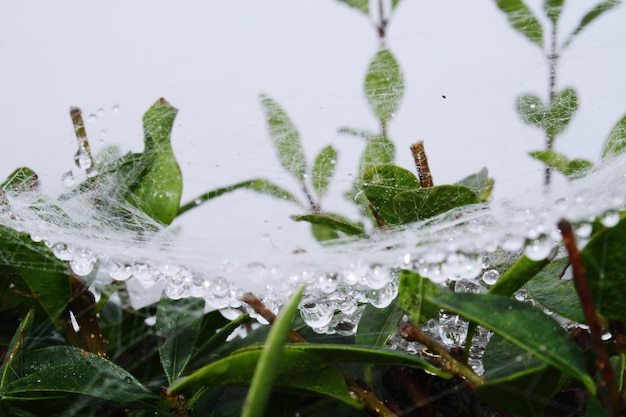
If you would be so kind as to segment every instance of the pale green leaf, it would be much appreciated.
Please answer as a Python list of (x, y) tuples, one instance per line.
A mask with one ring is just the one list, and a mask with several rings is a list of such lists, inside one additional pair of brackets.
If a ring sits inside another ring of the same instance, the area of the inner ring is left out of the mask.
[(399, 106), (404, 93), (404, 85), (403, 76), (399, 65), (391, 52), (387, 49), (380, 49), (369, 65), (365, 79), (364, 86), (365, 95), (372, 111), (384, 126), (393, 118)]
[(496, 0), (497, 6), (507, 15), (510, 25), (532, 42), (543, 48), (543, 31), (540, 23), (538, 20), (524, 2), (520, 0)]
[(590, 11), (586, 14), (583, 17), (578, 25), (570, 35), (566, 39), (562, 47), (564, 49), (568, 47), (576, 36), (592, 22), (597, 18), (606, 12), (621, 4), (621, 0), (605, 0), (600, 3)]
[(564, 0), (544, 0), (544, 10), (547, 17), (551, 20), (554, 25), (556, 25), (562, 11)]
[(613, 128), (610, 133), (604, 145), (602, 153), (602, 160), (606, 160), (610, 158), (618, 155), (622, 153), (626, 148), (626, 115), (624, 115), (617, 123)]
[(341, 2), (362, 12), (367, 15), (369, 15), (369, 0), (338, 0)]
[(313, 186), (319, 198), (323, 198), (327, 192), (330, 181), (335, 171), (337, 159), (337, 151), (330, 145), (328, 145), (319, 153), (314, 162), (312, 170), (312, 180)]

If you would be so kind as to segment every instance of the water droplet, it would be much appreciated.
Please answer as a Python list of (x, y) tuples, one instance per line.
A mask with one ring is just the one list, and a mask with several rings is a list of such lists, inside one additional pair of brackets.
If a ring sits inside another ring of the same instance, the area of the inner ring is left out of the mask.
[(556, 209), (562, 212), (566, 210), (568, 207), (568, 202), (566, 198), (560, 198), (556, 200), (554, 204)]
[(102, 117), (104, 115), (105, 111), (103, 108), (98, 108), (96, 112), (99, 117)]
[(318, 277), (316, 284), (318, 288), (324, 293), (328, 294), (332, 293), (336, 290), (338, 285), (337, 280), (337, 274), (323, 274)]
[(591, 224), (586, 222), (581, 222), (575, 226), (575, 233), (578, 237), (583, 238), (588, 238), (591, 234), (593, 228)]
[(176, 264), (170, 263), (164, 263), (158, 265), (158, 271), (163, 274), (170, 277), (176, 275), (180, 270), (180, 266)]
[(608, 210), (601, 216), (601, 220), (602, 224), (606, 227), (613, 227), (619, 223), (620, 219), (620, 215), (618, 211), (616, 210)]
[(365, 282), (367, 286), (373, 289), (379, 289), (384, 287), (391, 279), (391, 275), (387, 269), (380, 264), (374, 264), (370, 266), (369, 270), (365, 272), (364, 277)]
[(117, 105), (113, 105), (111, 109), (114, 114), (115, 114), (119, 113), (120, 109), (120, 106), (116, 104)]
[(92, 159), (87, 151), (82, 148), (81, 148), (75, 156), (75, 161), (76, 165), (79, 169), (86, 170), (90, 169), (92, 167), (93, 163)]
[(307, 325), (314, 329), (318, 329), (323, 328), (329, 325), (335, 310), (333, 303), (329, 302), (308, 302), (300, 306), (300, 314)]
[(524, 247), (524, 238), (518, 235), (513, 234), (509, 234), (503, 238), (502, 243), (502, 249), (509, 251), (518, 251)]
[(525, 250), (524, 252), (527, 257), (532, 260), (539, 261), (548, 258), (555, 247), (555, 242), (547, 235), (543, 234), (535, 239), (530, 239), (526, 244)]
[(87, 120), (88, 123), (92, 123), (92, 124), (97, 122), (98, 118), (98, 116), (97, 115), (92, 113), (88, 115)]
[(478, 282), (474, 280), (462, 279), (455, 283), (454, 291), (458, 293), (481, 293), (485, 292), (485, 288)]
[(126, 280), (130, 278), (132, 274), (132, 267), (130, 263), (121, 261), (111, 260), (107, 265), (107, 270), (111, 278), (117, 281), (122, 281)]
[(485, 272), (482, 277), (483, 282), (488, 285), (493, 285), (497, 282), (500, 277), (500, 274), (497, 270), (493, 269)]
[(124, 378), (125, 383), (130, 384), (134, 381), (133, 380), (131, 377), (128, 376)]
[(74, 186), (76, 182), (76, 180), (72, 171), (67, 171), (62, 175), (61, 179), (63, 183), (64, 186), (69, 188)]
[(469, 326), (469, 322), (457, 315), (441, 312), (439, 316), (439, 336), (444, 344), (451, 346), (460, 346), (466, 339)]
[(79, 248), (75, 253), (73, 259), (69, 262), (70, 267), (75, 274), (79, 276), (85, 276), (91, 273), (93, 269), (96, 259), (97, 259), (94, 255), (89, 249), (85, 248)]
[(145, 261), (138, 261), (133, 264), (132, 269), (132, 275), (139, 281), (146, 284), (153, 283), (157, 280), (158, 276), (151, 271), (149, 264)]
[(173, 285), (169, 285), (165, 287), (164, 292), (169, 298), (173, 300), (177, 300), (183, 298), (185, 295), (186, 290), (184, 286), (177, 287), (171, 286)]
[(52, 250), (54, 255), (59, 259), (65, 261), (69, 261), (73, 258), (73, 254), (74, 250), (72, 246), (61, 242), (58, 242), (52, 246)]

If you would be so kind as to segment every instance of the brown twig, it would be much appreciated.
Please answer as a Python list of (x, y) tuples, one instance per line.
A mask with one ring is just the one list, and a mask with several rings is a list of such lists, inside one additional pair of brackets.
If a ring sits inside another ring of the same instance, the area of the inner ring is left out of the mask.
[[(350, 378), (344, 374), (345, 379), (351, 396), (362, 403), (369, 414), (376, 417), (398, 417), (390, 410), (370, 391), (363, 389)], [(276, 315), (260, 300), (252, 293), (248, 292), (243, 294), (242, 301), (246, 302), (258, 314), (271, 324), (275, 321)], [(306, 343), (307, 341), (294, 330), (290, 330), (288, 341), (294, 343)]]
[(81, 154), (86, 154), (90, 162), (89, 168), (87, 168), (87, 173), (94, 169), (94, 159), (92, 155), (87, 137), (81, 110), (77, 107), (70, 107), (70, 114), (74, 128), (78, 143), (78, 149), (74, 156), (75, 164), (78, 168), (83, 169), (80, 162)]
[(71, 280), (73, 295), (68, 306), (68, 313), (73, 315), (78, 325), (78, 329), (74, 329), (72, 323), (67, 323), (68, 328), (65, 333), (67, 338), (68, 332), (75, 334), (67, 341), (74, 344), (78, 341), (78, 346), (101, 357), (107, 357), (107, 355), (104, 341), (96, 315), (96, 309), (97, 305), (93, 293), (91, 293), (78, 276), (71, 274)]
[(558, 222), (558, 226), (573, 269), (573, 279), (575, 288), (578, 295), (585, 318), (586, 323), (588, 326), (596, 357), (596, 362), (602, 378), (600, 388), (606, 397), (607, 402), (606, 406), (611, 411), (613, 416), (621, 415), (623, 410), (613, 368), (610, 366), (608, 354), (602, 338), (602, 327), (594, 305), (593, 299), (585, 275), (585, 269), (582, 263), (581, 256), (576, 244), (576, 240), (572, 226), (567, 220), (563, 219)]
[(449, 352), (447, 348), (421, 331), (418, 326), (408, 323), (401, 326), (400, 330), (400, 334), (403, 339), (410, 341), (416, 341), (423, 344), (430, 350), (440, 356), (440, 360), (442, 369), (449, 372), (462, 377), (474, 387), (484, 383), (483, 379), (473, 371), (471, 367), (459, 360)]
[(419, 141), (411, 145), (411, 151), (414, 159), (419, 181), (422, 188), (429, 188), (434, 186), (433, 180), (428, 164), (428, 162), (424, 147), (423, 141)]

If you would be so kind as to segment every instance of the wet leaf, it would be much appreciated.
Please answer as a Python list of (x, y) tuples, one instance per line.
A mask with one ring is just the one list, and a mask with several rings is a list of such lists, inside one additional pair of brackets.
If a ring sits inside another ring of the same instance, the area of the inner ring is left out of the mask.
[(585, 362), (582, 352), (559, 323), (531, 305), (506, 297), (490, 294), (454, 293), (443, 293), (429, 297), (431, 302), (437, 304), (441, 307), (461, 315), (491, 330), (505, 339), (549, 364), (559, 370), (580, 380), (590, 392), (595, 393), (596, 387), (591, 377), (587, 374)]
[(191, 297), (174, 300), (163, 294), (157, 309), (156, 322), (157, 334), (165, 339), (159, 347), (160, 360), (168, 380), (170, 384), (183, 373), (192, 355), (194, 346), (199, 334), (204, 312), (205, 303), (203, 299)]
[(536, 44), (543, 49), (543, 31), (540, 23), (523, 1), (519, 0), (496, 0), (497, 6), (507, 15), (510, 25), (516, 30), (525, 36), (527, 39)]
[(404, 83), (402, 74), (399, 65), (392, 54), (388, 49), (380, 49), (368, 67), (364, 85), (365, 95), (372, 111), (384, 126), (391, 120), (398, 108), (404, 93)]
[(626, 315), (626, 304), (623, 296), (626, 292), (626, 270), (624, 266), (626, 262), (626, 244), (624, 238), (626, 231), (626, 220), (622, 219), (616, 226), (602, 230), (592, 237), (581, 252), (582, 262), (586, 272), (586, 277), (595, 303), (595, 307), (605, 319), (623, 320)]
[(433, 217), (459, 207), (480, 203), (478, 196), (470, 188), (460, 185), (443, 185), (432, 187), (400, 192), (393, 197), (393, 208), (396, 214), (401, 221), (401, 225)]
[(161, 98), (155, 102), (143, 116), (144, 134), (144, 150), (139, 163), (142, 167), (141, 177), (131, 188), (132, 193), (127, 199), (129, 203), (137, 207), (157, 221), (165, 225), (169, 225), (177, 215), (182, 194), (182, 172), (171, 147), (171, 133), (178, 110), (169, 104), (165, 99)]
[(270, 137), (278, 154), (279, 159), (284, 168), (297, 179), (300, 183), (304, 183), (306, 171), (306, 160), (300, 139), (299, 133), (294, 125), (286, 113), (277, 102), (265, 95), (261, 95), (262, 106), (265, 113)]
[(288, 303), (282, 307), (280, 312), (272, 326), (255, 370), (243, 408), (242, 413), (242, 417), (260, 416), (264, 414), (265, 409), (274, 384), (279, 374), (279, 368), (283, 354), (283, 349), (290, 331), (293, 318), (298, 310), (298, 306), (306, 285), (302, 285)]
[(429, 295), (439, 294), (442, 290), (440, 286), (433, 283), (415, 272), (406, 270), (400, 271), (398, 295), (399, 304), (407, 314), (411, 322), (417, 326), (436, 316), (439, 312), (440, 308), (436, 305), (431, 303), (428, 299)]
[(140, 401), (145, 405), (147, 400), (152, 404), (163, 404), (159, 397), (152, 394), (136, 379), (122, 368), (103, 358), (78, 348), (67, 346), (52, 346), (28, 352), (24, 356), (23, 373), (20, 378), (5, 386), (0, 389), (0, 396), (29, 396), (36, 393), (83, 394), (97, 399), (121, 403), (131, 403)]
[(358, 10), (359, 10), (367, 15), (369, 15), (369, 0), (339, 0), (339, 1), (352, 7)]
[(321, 224), (311, 223), (311, 232), (314, 238), (319, 242), (325, 244), (331, 243), (337, 239), (340, 239), (342, 236), (337, 230), (330, 226), (326, 224)]
[(35, 314), (34, 310), (30, 310), (20, 324), (12, 339), (6, 347), (6, 352), (0, 368), (0, 388), (15, 380), (21, 374), (21, 370), (25, 343), (25, 340), (29, 332), (34, 319)]
[(586, 14), (585, 14), (576, 28), (566, 39), (562, 47), (564, 49), (568, 47), (576, 36), (586, 27), (597, 18), (606, 12), (612, 9), (620, 4), (622, 0), (605, 0), (600, 3), (590, 11)]
[(482, 360), (486, 370), (484, 376), (486, 383), (476, 387), (476, 394), (494, 406), (512, 413), (517, 416), (539, 417), (544, 415), (544, 409), (556, 391), (561, 373), (549, 366), (544, 362), (526, 352), (497, 335), (493, 335), (489, 342)]
[(362, 178), (365, 173), (370, 169), (375, 166), (392, 163), (395, 158), (395, 145), (388, 138), (381, 136), (375, 136), (368, 139), (367, 143), (361, 158), (359, 169), (359, 177)]
[(544, 127), (547, 112), (546, 108), (541, 99), (537, 96), (528, 94), (530, 95), (519, 96), (517, 100), (516, 106), (518, 113), (522, 120), (526, 123), (543, 129)]
[(384, 347), (396, 330), (404, 314), (404, 312), (400, 306), (397, 298), (386, 307), (381, 309), (377, 308), (370, 304), (367, 304), (362, 314), (357, 331), (356, 338), (356, 344), (371, 347)]
[(461, 180), (457, 184), (465, 186), (469, 188), (479, 197), (481, 202), (486, 202), (491, 195), (493, 188), (494, 184), (494, 180), (488, 177), (488, 172), (487, 168), (483, 167), (478, 173), (472, 174)]
[(9, 190), (7, 191), (18, 193), (32, 190), (37, 188), (39, 184), (37, 174), (29, 168), (25, 167), (20, 167), (13, 171), (4, 182), (0, 184), (0, 190)]
[(319, 198), (322, 199), (326, 194), (331, 179), (334, 174), (337, 160), (337, 151), (330, 145), (328, 145), (319, 153), (314, 162), (312, 170), (312, 178), (313, 186)]
[(574, 287), (572, 280), (561, 279), (560, 275), (563, 271), (569, 258), (562, 258), (548, 265), (526, 284), (526, 287), (533, 298), (544, 307), (560, 316), (578, 323), (584, 323), (585, 319), (581, 308), (578, 296)]
[(0, 274), (4, 279), (8, 279), (14, 286), (14, 291), (18, 292), (29, 304), (42, 308), (57, 328), (61, 328), (63, 324), (62, 316), (70, 300), (72, 293), (70, 281), (70, 275), (67, 265), (62, 261), (55, 257), (51, 250), (42, 242), (34, 242), (28, 234), (16, 231), (0, 224)]
[(533, 151), (528, 154), (536, 160), (543, 162), (547, 166), (558, 171), (564, 175), (570, 180), (580, 178), (584, 176), (593, 168), (593, 164), (589, 161), (582, 159), (578, 159), (570, 160), (565, 156), (552, 150), (543, 150), (539, 151)]
[(613, 128), (610, 133), (604, 145), (602, 153), (602, 159), (603, 161), (616, 156), (622, 153), (626, 148), (626, 115), (624, 115), (617, 123)]
[(365, 235), (365, 231), (362, 225), (355, 223), (344, 217), (338, 214), (332, 213), (312, 213), (308, 214), (291, 216), (292, 219), (296, 221), (305, 221), (315, 225), (321, 225), (326, 226), (330, 229), (344, 233), (349, 236)]
[(540, 261), (531, 260), (526, 255), (522, 255), (519, 260), (508, 269), (496, 283), (496, 284), (489, 289), (489, 294), (505, 296), (509, 297), (524, 286), (527, 282), (537, 275), (550, 261), (548, 258)]
[(544, 129), (551, 138), (563, 132), (568, 125), (578, 108), (578, 99), (576, 91), (571, 88), (567, 88), (556, 95), (548, 112), (547, 116), (544, 120)]
[(408, 170), (394, 165), (389, 164), (387, 165), (379, 165), (371, 167), (364, 173), (362, 186), (367, 198), (380, 217), (389, 225), (397, 225), (406, 223), (403, 218), (398, 215), (395, 210), (393, 200), (395, 196), (404, 191), (412, 191), (420, 188), (420, 183), (416, 176)]
[(564, 0), (544, 0), (544, 4), (543, 6), (547, 17), (552, 21), (553, 25), (556, 25), (562, 11)]

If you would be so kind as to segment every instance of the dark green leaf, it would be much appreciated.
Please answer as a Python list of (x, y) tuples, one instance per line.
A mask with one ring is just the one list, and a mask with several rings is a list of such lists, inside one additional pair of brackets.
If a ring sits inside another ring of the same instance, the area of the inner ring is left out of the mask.
[(521, 119), (526, 123), (544, 129), (545, 120), (547, 115), (547, 110), (541, 99), (537, 96), (533, 95), (524, 95), (517, 98), (516, 108)]
[(6, 352), (0, 368), (1, 375), (0, 378), (0, 388), (15, 380), (20, 375), (25, 342), (25, 339), (29, 332), (35, 315), (34, 310), (30, 310), (22, 321), (10, 342), (6, 347)]
[(72, 294), (69, 271), (67, 265), (62, 261), (55, 257), (51, 250), (43, 243), (34, 243), (28, 234), (0, 225), (0, 274), (14, 285), (16, 290), (28, 296), (33, 305), (43, 308), (57, 328), (62, 327), (62, 316), (70, 299)]
[(539, 417), (544, 415), (544, 408), (554, 394), (559, 381), (560, 372), (497, 335), (494, 335), (490, 340), (482, 360), (486, 370), (484, 377), (488, 383), (476, 387), (476, 394), (491, 404), (499, 408), (510, 412), (517, 416)]
[(604, 145), (602, 153), (602, 160), (606, 160), (610, 158), (618, 155), (622, 153), (626, 148), (626, 115), (624, 115), (617, 123), (613, 128), (610, 133)]
[[(191, 361), (206, 364), (215, 350), (223, 346), (229, 336), (239, 327), (246, 323), (249, 319), (249, 314), (244, 314), (231, 321), (226, 320), (219, 311), (213, 311), (206, 314), (203, 318), (199, 335), (196, 341), (196, 345), (192, 356)], [(193, 364), (191, 362), (188, 368), (192, 369)]]
[(404, 93), (404, 86), (403, 77), (399, 65), (390, 51), (386, 49), (380, 49), (369, 65), (366, 76), (364, 85), (365, 95), (372, 111), (382, 124), (386, 125), (393, 117), (398, 108)]
[(0, 190), (6, 190), (17, 193), (32, 190), (38, 187), (38, 177), (36, 173), (29, 168), (25, 167), (20, 167), (12, 172), (2, 184), (0, 184)]
[(529, 259), (526, 255), (522, 255), (519, 260), (508, 269), (496, 283), (496, 284), (489, 289), (488, 293), (495, 295), (500, 295), (510, 297), (518, 290), (523, 287), (526, 283), (540, 272), (551, 260), (547, 259), (536, 261)]
[(461, 315), (491, 330), (505, 339), (537, 357), (563, 372), (580, 380), (591, 392), (595, 393), (597, 387), (587, 372), (582, 351), (556, 321), (529, 304), (505, 297), (491, 294), (456, 293), (443, 293), (429, 297), (431, 301), (441, 307)]
[(157, 334), (165, 339), (159, 348), (160, 361), (170, 384), (182, 374), (193, 352), (193, 348), (199, 333), (204, 312), (205, 300), (192, 297), (174, 300), (164, 295), (159, 302), (156, 318)]
[(564, 0), (544, 0), (544, 10), (548, 18), (552, 21), (553, 25), (556, 25), (562, 11)]
[(402, 270), (400, 276), (398, 294), (398, 299), (401, 306), (407, 314), (411, 322), (417, 326), (436, 316), (440, 309), (437, 305), (433, 304), (428, 301), (427, 297), (441, 292), (441, 287), (424, 278), (414, 271)]
[(306, 160), (300, 139), (299, 133), (294, 125), (286, 113), (277, 102), (265, 95), (261, 95), (262, 106), (265, 113), (270, 137), (278, 154), (279, 159), (284, 168), (297, 179), (300, 183), (304, 183), (306, 171)]
[(367, 198), (380, 217), (389, 225), (397, 225), (405, 223), (402, 218), (398, 216), (394, 208), (393, 202), (393, 198), (398, 194), (405, 191), (412, 191), (420, 188), (420, 183), (416, 176), (408, 170), (394, 165), (389, 164), (373, 166), (363, 173), (363, 182), (362, 186), (365, 192)]
[(623, 320), (626, 315), (626, 304), (623, 296), (626, 292), (626, 270), (624, 266), (626, 262), (626, 242), (624, 238), (626, 234), (626, 220), (622, 219), (617, 225), (611, 228), (607, 228), (595, 234), (589, 241), (581, 253), (583, 263), (586, 273), (586, 277), (595, 303), (595, 307), (604, 318), (608, 319)]
[(483, 167), (478, 173), (472, 174), (461, 180), (457, 184), (465, 186), (469, 188), (479, 197), (481, 202), (486, 202), (491, 195), (493, 188), (494, 183), (493, 179), (488, 177), (488, 172), (487, 168)]
[(469, 188), (461, 185), (443, 185), (432, 187), (401, 192), (393, 197), (393, 208), (396, 214), (401, 221), (401, 225), (430, 218), (446, 212), (455, 208), (462, 207), (468, 205), (480, 203), (478, 196)]
[(556, 95), (548, 112), (547, 116), (544, 120), (544, 129), (551, 138), (563, 132), (568, 125), (571, 119), (578, 109), (578, 99), (576, 91), (571, 88), (567, 88)]
[(292, 219), (296, 221), (305, 221), (314, 224), (327, 226), (333, 230), (339, 231), (349, 236), (356, 236), (365, 234), (365, 231), (362, 225), (354, 223), (340, 215), (332, 213), (310, 213), (312, 214), (298, 215), (291, 216)]
[(259, 178), (250, 180), (219, 188), (205, 193), (198, 196), (189, 202), (181, 206), (177, 215), (181, 215), (187, 211), (197, 207), (205, 202), (222, 195), (239, 189), (248, 189), (259, 193), (295, 203), (301, 205), (299, 201), (289, 192), (265, 179)]
[(158, 404), (162, 401), (143, 387), (140, 382), (122, 368), (107, 360), (78, 348), (67, 346), (52, 346), (45, 348), (28, 352), (24, 356), (23, 374), (20, 378), (0, 389), (0, 395), (7, 396), (22, 396), (40, 392), (81, 394), (104, 400), (120, 403), (130, 403), (140, 401), (150, 401)]
[(313, 186), (319, 198), (322, 199), (326, 193), (331, 179), (335, 170), (337, 158), (337, 151), (330, 145), (328, 145), (319, 153), (314, 162), (312, 170), (312, 180)]
[(576, 36), (588, 25), (593, 21), (604, 13), (612, 9), (620, 4), (622, 0), (605, 0), (598, 4), (595, 8), (590, 11), (582, 18), (580, 22), (576, 28), (567, 38), (562, 47), (564, 49), (568, 47)]
[(590, 161), (579, 159), (570, 160), (565, 156), (550, 149), (550, 150), (533, 151), (528, 154), (532, 157), (542, 162), (547, 166), (560, 172), (569, 179), (575, 179), (583, 177), (589, 172), (593, 165)]
[(561, 279), (560, 276), (567, 264), (568, 258), (562, 258), (548, 265), (526, 284), (526, 287), (533, 298), (544, 307), (560, 316), (578, 323), (585, 323), (584, 315), (581, 309), (579, 299), (571, 279)]
[(386, 307), (382, 309), (377, 308), (368, 303), (362, 314), (359, 324), (356, 336), (356, 344), (373, 347), (384, 347), (393, 334), (396, 330), (404, 314), (402, 309), (396, 299)]
[(152, 218), (165, 225), (169, 225), (177, 215), (182, 194), (182, 172), (171, 147), (171, 133), (178, 110), (169, 104), (165, 99), (161, 98), (155, 102), (143, 116), (144, 132), (144, 152), (141, 157), (143, 168), (141, 178), (132, 188), (132, 194), (127, 198), (128, 202), (139, 208)]
[(543, 48), (543, 33), (541, 25), (537, 19), (523, 1), (519, 0), (496, 0), (497, 6), (507, 15), (509, 22), (513, 28), (522, 34), (532, 42), (537, 44), (541, 48)]
[(362, 12), (367, 15), (369, 15), (369, 0), (338, 0), (341, 2), (361, 11)]

